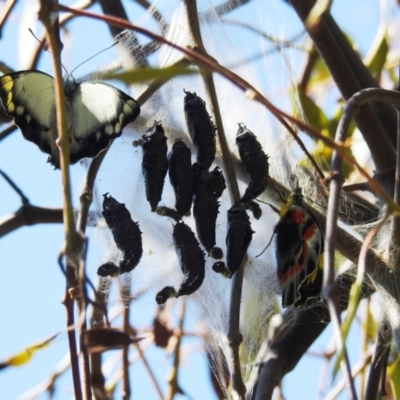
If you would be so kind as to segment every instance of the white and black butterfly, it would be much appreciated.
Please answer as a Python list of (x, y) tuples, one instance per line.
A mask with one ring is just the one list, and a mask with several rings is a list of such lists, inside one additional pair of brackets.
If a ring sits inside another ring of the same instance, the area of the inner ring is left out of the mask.
[[(140, 108), (136, 101), (117, 88), (102, 82), (78, 83), (71, 75), (67, 75), (64, 82), (66, 101), (70, 142), (70, 161), (72, 165), (84, 157), (93, 157), (108, 146), (110, 140), (120, 136), (124, 127), (129, 123), (134, 121), (140, 113)], [(25, 139), (34, 142), (44, 152), (49, 154), (49, 161), (54, 167), (59, 168), (59, 150), (55, 143), (57, 136), (54, 85), (54, 77), (39, 71), (26, 70), (0, 76), (0, 97), (7, 113), (15, 119), (15, 123), (21, 130)]]

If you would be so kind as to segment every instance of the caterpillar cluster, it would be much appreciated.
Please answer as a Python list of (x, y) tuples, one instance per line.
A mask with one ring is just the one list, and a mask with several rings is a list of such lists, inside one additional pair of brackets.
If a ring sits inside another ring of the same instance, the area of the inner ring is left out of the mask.
[(196, 162), (192, 165), (190, 150), (181, 139), (176, 139), (168, 158), (169, 176), (175, 195), (175, 210), (168, 207), (157, 207), (157, 213), (171, 218), (176, 221), (173, 237), (182, 271), (185, 277), (178, 291), (168, 285), (156, 295), (157, 304), (162, 304), (169, 298), (192, 293), (199, 288), (204, 278), (205, 270), (205, 263), (204, 254), (194, 234), (188, 226), (181, 221), (183, 217), (189, 215), (193, 204), (193, 214), (195, 221), (197, 236), (210, 257), (217, 259), (223, 258), (222, 248), (216, 247), (216, 223), (218, 215), (219, 205), (218, 201), (226, 187), (224, 176), (219, 166), (209, 170), (215, 158), (216, 149), (215, 128), (206, 109), (205, 102), (194, 93), (185, 92), (184, 105), (185, 117), (189, 134), (197, 150)]
[[(176, 139), (169, 154), (167, 140), (162, 124), (157, 122), (142, 136), (143, 150), (142, 171), (144, 179), (146, 198), (150, 205), (152, 211), (174, 220), (173, 239), (184, 277), (179, 289), (175, 290), (172, 286), (167, 286), (155, 295), (157, 303), (164, 304), (168, 298), (192, 294), (201, 286), (205, 275), (205, 254), (198, 241), (213, 259), (222, 259), (223, 255), (222, 249), (216, 246), (216, 224), (220, 205), (218, 200), (227, 186), (221, 169), (217, 167), (210, 169), (215, 159), (216, 147), (216, 130), (206, 109), (205, 102), (194, 93), (185, 91), (184, 106), (185, 117), (189, 134), (196, 148), (196, 161), (192, 166), (191, 151), (182, 139)], [(212, 269), (230, 278), (239, 269), (251, 242), (253, 233), (246, 209), (250, 209), (257, 219), (262, 214), (254, 199), (265, 190), (268, 180), (268, 159), (254, 135), (245, 126), (240, 124), (236, 142), (245, 170), (250, 176), (250, 182), (241, 200), (229, 209), (226, 240), (227, 252), (227, 267), (223, 261), (217, 261)], [(119, 267), (112, 263), (106, 263), (99, 268), (98, 273), (102, 276), (114, 275), (132, 270), (138, 263), (142, 254), (141, 235), (137, 224), (131, 220), (127, 209), (110, 196), (105, 195), (103, 214), (112, 232), (117, 246), (124, 254), (124, 258)], [(165, 179), (167, 172), (175, 195), (175, 208), (160, 206)], [(197, 236), (192, 231), (182, 220), (191, 213), (192, 203)], [(129, 231), (124, 226), (129, 225), (132, 232), (129, 237), (133, 237), (133, 223), (136, 228), (134, 250), (127, 249), (134, 244), (120, 233)], [(131, 222), (121, 222), (125, 219)]]

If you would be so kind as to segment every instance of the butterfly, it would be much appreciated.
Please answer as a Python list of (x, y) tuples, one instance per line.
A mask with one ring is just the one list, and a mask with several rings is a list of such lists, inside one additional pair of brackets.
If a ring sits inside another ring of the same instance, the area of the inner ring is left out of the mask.
[(282, 289), (282, 306), (284, 307), (304, 305), (308, 299), (319, 296), (321, 292), (323, 275), (323, 258), (324, 244), (322, 230), (314, 214), (305, 206), (301, 188), (296, 188), (291, 194), (284, 205), (279, 212), (281, 218), (274, 229), (274, 234), (276, 238), (277, 273)]
[[(124, 127), (135, 120), (140, 113), (140, 107), (136, 101), (117, 88), (102, 82), (78, 83), (71, 75), (67, 75), (64, 81), (65, 96), (68, 120), (68, 132), (70, 140), (70, 164), (75, 163), (84, 157), (95, 157), (99, 152), (107, 147), (110, 140), (120, 136)], [(17, 126), (21, 129), (24, 138), (36, 144), (41, 150), (50, 155), (48, 160), (54, 167), (59, 168), (60, 162), (59, 150), (56, 144), (57, 137), (54, 82), (53, 77), (40, 71), (27, 70), (7, 74), (0, 77), (0, 96), (7, 114), (13, 117)]]

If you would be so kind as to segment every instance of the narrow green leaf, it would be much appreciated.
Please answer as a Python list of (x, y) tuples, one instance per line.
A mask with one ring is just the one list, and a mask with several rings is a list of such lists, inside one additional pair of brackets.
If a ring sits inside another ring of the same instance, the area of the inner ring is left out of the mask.
[(49, 346), (53, 341), (59, 334), (59, 332), (51, 337), (40, 342), (34, 344), (24, 349), (18, 353), (1, 362), (0, 363), (0, 370), (12, 366), (19, 366), (30, 362), (34, 354), (39, 351)]
[(381, 41), (377, 47), (375, 52), (367, 63), (367, 66), (371, 72), (375, 77), (379, 77), (386, 61), (389, 50), (389, 46), (387, 42), (387, 40), (385, 36), (383, 36)]
[(190, 75), (197, 74), (199, 71), (196, 69), (186, 66), (179, 65), (176, 65), (163, 68), (140, 68), (120, 73), (106, 74), (103, 79), (109, 79), (118, 80), (124, 82), (125, 84), (142, 83), (155, 80), (158, 81), (166, 81), (174, 77), (181, 75)]
[(345, 346), (346, 341), (350, 328), (358, 309), (362, 283), (361, 284), (356, 280), (353, 284), (351, 288), (350, 294), (349, 303), (346, 316), (341, 326), (342, 338), (344, 346), (342, 350), (338, 356), (335, 362), (333, 370), (333, 377), (335, 377), (339, 370), (341, 361), (343, 360), (344, 352), (343, 350)]
[(395, 362), (390, 365), (387, 369), (387, 373), (389, 378), (390, 378), (390, 383), (392, 387), (396, 399), (400, 399), (400, 356), (398, 356)]
[(319, 106), (299, 87), (297, 88), (301, 109), (308, 123), (321, 131), (325, 129), (329, 126), (329, 120), (325, 114)]

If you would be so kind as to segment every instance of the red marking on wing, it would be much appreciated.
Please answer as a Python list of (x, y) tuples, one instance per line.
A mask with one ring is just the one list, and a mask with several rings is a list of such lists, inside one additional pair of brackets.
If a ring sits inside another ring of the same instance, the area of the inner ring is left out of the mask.
[(300, 273), (303, 270), (307, 260), (308, 260), (308, 244), (304, 243), (301, 257), (302, 263), (296, 264), (290, 267), (286, 273), (282, 275), (281, 280), (281, 284), (284, 285), (293, 277)]
[(296, 224), (302, 224), (306, 216), (305, 212), (301, 210), (296, 210), (293, 215), (293, 219)]
[(316, 224), (314, 222), (311, 226), (306, 229), (303, 235), (303, 239), (307, 241), (311, 239), (311, 238), (315, 236), (315, 233), (318, 228)]

